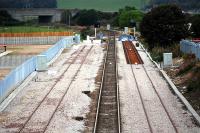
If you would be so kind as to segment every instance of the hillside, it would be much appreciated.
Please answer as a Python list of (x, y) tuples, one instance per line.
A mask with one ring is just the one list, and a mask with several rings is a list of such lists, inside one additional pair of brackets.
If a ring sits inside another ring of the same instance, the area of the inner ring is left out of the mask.
[(94, 9), (102, 11), (117, 11), (121, 8), (125, 7), (126, 6), (134, 6), (138, 8), (139, 9), (143, 6), (145, 2), (150, 0), (57, 0), (57, 4), (58, 8), (63, 9), (75, 9), (73, 8), (82, 9)]

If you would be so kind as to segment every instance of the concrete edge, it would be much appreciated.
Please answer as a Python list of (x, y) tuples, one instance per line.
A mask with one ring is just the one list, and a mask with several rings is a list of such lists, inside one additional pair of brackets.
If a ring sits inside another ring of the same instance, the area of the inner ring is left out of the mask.
[(22, 82), (19, 86), (17, 86), (10, 90), (14, 90), (10, 92), (10, 93), (3, 101), (0, 105), (0, 112), (2, 112), (9, 104), (24, 88), (36, 75), (38, 73), (36, 71), (32, 73), (30, 74), (32, 75), (30, 75), (23, 81)]
[(2, 57), (8, 54), (14, 52), (12, 51), (6, 51), (2, 53), (0, 53), (0, 57)]
[(172, 81), (166, 73), (165, 71), (161, 70), (158, 64), (154, 61), (150, 55), (146, 50), (140, 42), (140, 45), (150, 59), (156, 66), (159, 70), (162, 75), (173, 90), (175, 93), (186, 107), (190, 112), (194, 118), (195, 118), (199, 125), (200, 125), (200, 117), (191, 105), (187, 100), (179, 91)]

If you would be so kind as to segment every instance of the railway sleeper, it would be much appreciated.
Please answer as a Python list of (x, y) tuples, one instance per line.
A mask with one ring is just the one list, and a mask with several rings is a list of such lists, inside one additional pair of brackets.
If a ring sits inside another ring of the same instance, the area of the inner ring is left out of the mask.
[(103, 118), (105, 119), (114, 118), (116, 117), (116, 113), (118, 112), (114, 111), (116, 112), (112, 111), (114, 112), (104, 112), (106, 113), (101, 112), (99, 115)]
[(102, 102), (106, 101), (107, 102), (116, 102), (116, 97), (110, 96), (112, 97), (102, 97)]
[[(110, 131), (111, 129), (116, 130), (117, 130), (116, 126), (117, 128), (117, 118), (115, 117), (109, 117), (105, 118), (101, 117), (103, 118), (99, 119), (100, 124), (101, 122), (101, 127), (104, 127), (100, 129), (100, 128), (97, 129), (104, 130)], [(115, 133), (117, 133), (116, 131)]]
[(107, 109), (105, 110), (107, 113), (107, 110), (112, 109), (117, 109), (117, 103), (113, 104), (103, 104), (103, 103), (99, 106), (101, 106), (100, 110), (103, 109)]
[[(113, 90), (109, 88), (107, 89), (105, 89), (102, 91), (102, 95), (109, 96), (115, 96), (116, 94), (116, 90)], [(110, 95), (105, 95), (105, 94), (109, 94)], [(114, 87), (113, 86), (113, 88), (114, 88)]]

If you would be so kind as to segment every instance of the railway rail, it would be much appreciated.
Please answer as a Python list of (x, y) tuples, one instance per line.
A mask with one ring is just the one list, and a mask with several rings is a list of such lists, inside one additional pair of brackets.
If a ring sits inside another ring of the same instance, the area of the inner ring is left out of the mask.
[[(150, 82), (153, 89), (161, 104), (171, 124), (174, 130), (174, 132), (178, 133), (178, 132), (177, 128), (166, 107), (164, 104), (163, 99), (162, 101), (161, 97), (157, 91), (155, 86), (147, 71), (147, 70), (143, 64), (140, 59), (142, 58), (138, 57), (139, 55), (133, 43), (131, 42), (123, 42), (124, 50), (126, 56), (127, 62), (127, 63), (132, 65), (130, 65), (132, 73), (132, 74), (134, 78), (136, 85), (139, 96), (141, 101), (145, 116), (147, 120), (150, 132), (153, 133), (154, 131), (153, 132), (153, 127), (150, 120), (147, 110), (147, 108), (144, 103), (144, 98), (142, 96), (140, 88), (137, 80), (136, 75), (134, 71), (133, 65), (131, 64), (135, 64), (136, 61), (138, 63), (136, 64), (141, 64), (143, 70), (148, 78), (148, 79)], [(129, 51), (133, 51), (134, 52), (129, 52)], [(131, 55), (131, 54), (135, 54), (136, 55)], [(130, 61), (135, 60), (132, 62)], [(124, 46), (125, 45), (127, 46)], [(132, 59), (133, 58), (135, 59)]]
[(97, 108), (95, 123), (93, 131), (93, 133), (120, 133), (120, 104), (119, 99), (118, 80), (117, 66), (116, 59), (117, 61), (116, 54), (115, 37), (114, 32), (109, 31), (109, 39), (107, 47), (107, 52), (106, 57), (104, 63), (102, 78), (102, 81), (100, 89), (98, 101)]
[(56, 81), (52, 86), (45, 96), (43, 98), (41, 101), (29, 116), (25, 122), (22, 125), (19, 129), (18, 132), (27, 132), (27, 130), (30, 131), (34, 131), (34, 129), (27, 129), (26, 126), (31, 123), (31, 120), (33, 116), (37, 113), (39, 114), (40, 112), (38, 111), (40, 107), (44, 104), (47, 99), (48, 95), (50, 95), (51, 92), (56, 89), (56, 85), (64, 76), (64, 75), (69, 69), (74, 62), (75, 64), (75, 62), (80, 55), (82, 54), (84, 55), (83, 59), (77, 69), (70, 81), (64, 92), (63, 91), (62, 95), (55, 106), (54, 110), (53, 108), (51, 114), (49, 114), (49, 119), (42, 124), (43, 126), (43, 128), (38, 130), (41, 130), (37, 132), (45, 132), (53, 117), (61, 103), (63, 99), (67, 93), (71, 85), (75, 79), (80, 70), (84, 63), (86, 59), (86, 58), (90, 52), (93, 47), (94, 46), (90, 46), (84, 54), (84, 49), (86, 49), (86, 46), (83, 46), (76, 54), (74, 58), (68, 59), (71, 61), (67, 68), (63, 72), (56, 80)]

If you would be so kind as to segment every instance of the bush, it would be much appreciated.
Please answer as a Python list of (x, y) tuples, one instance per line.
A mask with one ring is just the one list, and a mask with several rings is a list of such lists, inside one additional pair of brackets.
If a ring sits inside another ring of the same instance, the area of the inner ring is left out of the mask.
[(162, 62), (163, 60), (163, 53), (165, 53), (172, 52), (173, 56), (173, 58), (180, 57), (181, 55), (180, 49), (178, 44), (167, 48), (159, 47), (160, 46), (155, 47), (152, 49), (151, 50), (151, 55), (153, 59), (154, 60), (158, 62)]
[(84, 40), (85, 40), (88, 34), (90, 36), (94, 34), (94, 31), (89, 28), (91, 27), (88, 27), (82, 30), (81, 31), (81, 39)]
[(159, 62), (163, 61), (163, 54), (165, 50), (163, 50), (165, 49), (160, 47), (156, 47), (152, 49), (151, 52), (152, 59), (157, 62)]

